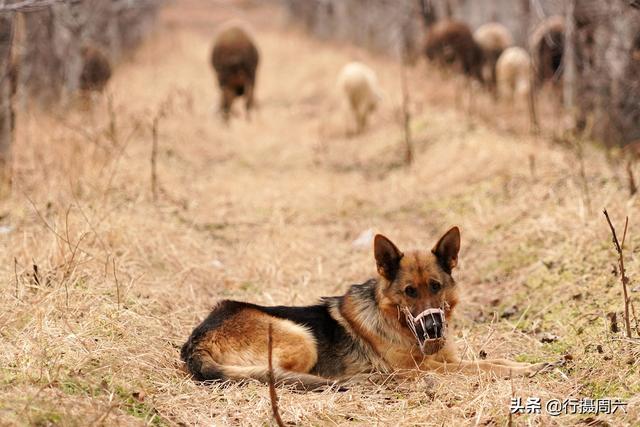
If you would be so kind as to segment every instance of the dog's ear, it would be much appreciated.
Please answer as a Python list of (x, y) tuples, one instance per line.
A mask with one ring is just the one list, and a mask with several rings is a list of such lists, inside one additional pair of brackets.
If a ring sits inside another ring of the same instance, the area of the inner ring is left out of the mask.
[(457, 267), (458, 254), (460, 247), (460, 232), (458, 227), (454, 226), (444, 234), (436, 244), (432, 250), (433, 253), (437, 258), (441, 266), (446, 272), (450, 274), (453, 268)]
[(374, 254), (377, 266), (378, 273), (389, 281), (393, 281), (400, 267), (400, 261), (404, 254), (395, 246), (396, 245), (383, 235), (377, 234), (374, 239)]

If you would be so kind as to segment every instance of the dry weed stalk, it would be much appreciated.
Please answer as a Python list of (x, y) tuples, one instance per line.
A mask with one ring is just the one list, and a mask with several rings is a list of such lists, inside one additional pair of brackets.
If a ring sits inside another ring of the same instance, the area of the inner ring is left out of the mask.
[(534, 154), (529, 154), (528, 158), (529, 162), (529, 168), (531, 176), (531, 177), (535, 179), (536, 177), (536, 163), (535, 165), (536, 159)]
[(627, 162), (626, 168), (628, 176), (628, 182), (630, 194), (632, 196), (636, 194), (638, 190), (635, 180), (632, 161), (630, 158)]
[(18, 264), (17, 257), (14, 257), (14, 267), (15, 287), (15, 296), (19, 301), (19, 281), (17, 271), (17, 266)]
[(151, 126), (152, 140), (152, 144), (150, 156), (151, 176), (151, 184), (152, 198), (154, 202), (158, 200), (158, 188), (157, 165), (158, 144), (158, 140), (160, 120), (168, 114), (173, 105), (173, 93), (170, 93), (164, 101), (160, 104), (153, 117)]
[(71, 206), (70, 204), (66, 211), (65, 218), (65, 232), (67, 245), (71, 255), (68, 261), (65, 254), (65, 260), (66, 268), (62, 277), (62, 282), (64, 286), (65, 294), (65, 305), (68, 310), (69, 306), (69, 294), (68, 281), (75, 270), (77, 264), (75, 261), (76, 256), (79, 247), (84, 238), (88, 236), (88, 233), (83, 233), (78, 239), (75, 245), (72, 248), (69, 227), (69, 217), (71, 210)]
[(150, 164), (151, 162), (151, 183), (152, 197), (154, 202), (157, 201), (157, 156), (158, 134), (158, 126), (160, 117), (157, 114), (152, 121), (152, 146)]
[[(515, 396), (515, 391), (514, 387), (513, 380), (512, 372), (510, 370), (509, 374), (509, 378), (511, 389), (511, 398), (513, 399)], [(509, 409), (508, 420), (508, 427), (513, 427), (513, 414), (511, 410), (512, 409)]]
[(627, 338), (632, 338), (631, 332), (630, 313), (630, 300), (627, 287), (629, 280), (626, 274), (624, 266), (623, 250), (627, 232), (628, 222), (628, 216), (626, 217), (623, 235), (621, 244), (619, 241), (614, 227), (605, 208), (603, 211), (611, 231), (614, 245), (618, 254), (618, 261), (624, 298), (624, 319)]
[(268, 380), (269, 392), (271, 404), (272, 412), (277, 425), (280, 427), (284, 427), (285, 425), (280, 416), (278, 406), (278, 398), (276, 393), (273, 370), (272, 361), (272, 325), (273, 324), (269, 323), (268, 328)]
[(120, 310), (121, 302), (120, 293), (120, 289), (119, 282), (117, 277), (117, 273), (116, 264), (115, 258), (112, 258), (113, 268), (114, 281), (115, 281), (116, 288), (117, 306), (119, 312)]
[[(531, 63), (529, 77), (530, 75), (530, 81), (529, 85), (530, 89), (528, 93), (528, 105), (530, 128), (530, 132), (535, 135), (538, 135), (540, 132), (540, 125), (537, 112), (536, 91), (538, 86), (536, 81), (535, 72), (535, 68), (532, 60)], [(533, 52), (531, 49), (529, 52), (530, 57), (533, 58)]]
[(402, 106), (403, 126), (405, 149), (405, 163), (409, 166), (413, 160), (413, 152), (411, 135), (410, 122), (411, 118), (409, 110), (409, 100), (408, 85), (406, 75), (406, 55), (403, 55), (401, 61), (401, 80)]
[(119, 141), (117, 125), (117, 115), (115, 109), (113, 97), (110, 93), (107, 97), (107, 106), (109, 119), (108, 134), (108, 138), (114, 146), (118, 146)]
[(576, 151), (576, 155), (578, 159), (579, 165), (579, 171), (582, 188), (583, 193), (585, 202), (587, 206), (587, 212), (591, 213), (591, 198), (586, 172), (584, 158), (584, 142), (580, 139), (576, 139), (575, 144)]

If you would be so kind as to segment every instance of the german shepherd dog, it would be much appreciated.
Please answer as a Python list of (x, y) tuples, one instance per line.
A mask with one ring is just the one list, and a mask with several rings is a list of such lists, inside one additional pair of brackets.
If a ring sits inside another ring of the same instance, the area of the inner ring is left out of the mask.
[(275, 306), (267, 307), (244, 302), (225, 300), (220, 302), (200, 325), (196, 327), (182, 348), (181, 355), (194, 379), (202, 381), (238, 380), (251, 378), (266, 382), (268, 378), (268, 328), (272, 327), (273, 371), (276, 382), (301, 385), (306, 389), (348, 379), (357, 374), (375, 371), (417, 374), (422, 371), (475, 373), (482, 370), (503, 377), (534, 374), (552, 365), (546, 363), (528, 364), (503, 359), (464, 361), (458, 357), (453, 339), (448, 332), (447, 324), (458, 302), (458, 287), (451, 275), (457, 264), (461, 232), (454, 226), (444, 234), (430, 251), (401, 252), (387, 237), (375, 235), (374, 252), (378, 276), (361, 284), (352, 285), (343, 296), (323, 297), (318, 304), (304, 307)]

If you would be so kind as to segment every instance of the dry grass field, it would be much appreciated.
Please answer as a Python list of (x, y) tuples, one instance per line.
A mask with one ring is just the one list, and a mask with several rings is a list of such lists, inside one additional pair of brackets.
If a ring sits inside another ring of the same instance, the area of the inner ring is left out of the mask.
[[(477, 97), (474, 114), (455, 107), (454, 84), (421, 65), (408, 71), (416, 161), (409, 167), (402, 166), (399, 65), (391, 59), (345, 45), (315, 40), (289, 26), (277, 9), (226, 2), (186, 0), (171, 4), (162, 12), (156, 32), (129, 59), (118, 66), (106, 96), (87, 112), (78, 108), (31, 110), (20, 116), (12, 193), (0, 205), (0, 425), (272, 425), (268, 387), (257, 383), (204, 386), (193, 382), (183, 370), (178, 348), (218, 299), (231, 298), (266, 304), (302, 305), (314, 302), (320, 296), (342, 294), (350, 284), (363, 282), (376, 272), (371, 246), (352, 243), (367, 229), (383, 232), (404, 248), (429, 248), (450, 225), (460, 225), (463, 242), (457, 280), (464, 296), (455, 323), (455, 338), (465, 358), (506, 357), (522, 361), (552, 361), (568, 357), (566, 366), (531, 378), (498, 379), (488, 375), (427, 374), (419, 381), (365, 376), (345, 391), (303, 393), (279, 389), (281, 415), (286, 422), (302, 425), (508, 425), (510, 397), (571, 398), (620, 398), (628, 402), (627, 411), (609, 415), (513, 415), (512, 425), (640, 425), (640, 344), (610, 330), (607, 313), (617, 312), (621, 330), (623, 301), (609, 229), (600, 210), (606, 206), (620, 232), (627, 214), (630, 220), (625, 253), (632, 297), (640, 310), (640, 198), (629, 196), (625, 169), (594, 144), (582, 145), (527, 133), (526, 106), (494, 105), (487, 95)], [(249, 122), (239, 112), (226, 128), (214, 114), (219, 93), (208, 60), (213, 35), (220, 22), (235, 16), (251, 21), (262, 55), (257, 88), (258, 114)], [(352, 58), (365, 61), (377, 71), (386, 96), (369, 129), (362, 135), (347, 138), (348, 115), (334, 85), (339, 69)], [(151, 123), (159, 111), (156, 201), (151, 190)]]

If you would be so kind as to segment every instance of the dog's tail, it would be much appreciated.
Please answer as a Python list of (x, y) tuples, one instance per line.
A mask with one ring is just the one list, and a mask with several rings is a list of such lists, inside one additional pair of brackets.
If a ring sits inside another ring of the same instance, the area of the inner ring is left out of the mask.
[[(269, 380), (269, 370), (267, 366), (248, 366), (226, 365), (221, 364), (214, 360), (212, 356), (206, 352), (197, 351), (187, 355), (183, 348), (182, 357), (186, 364), (194, 379), (198, 381), (218, 381), (235, 380), (254, 379), (267, 384)], [(335, 381), (310, 374), (294, 372), (282, 369), (278, 367), (273, 367), (273, 377), (275, 385), (283, 385), (292, 386), (301, 390), (312, 390), (336, 385)]]

